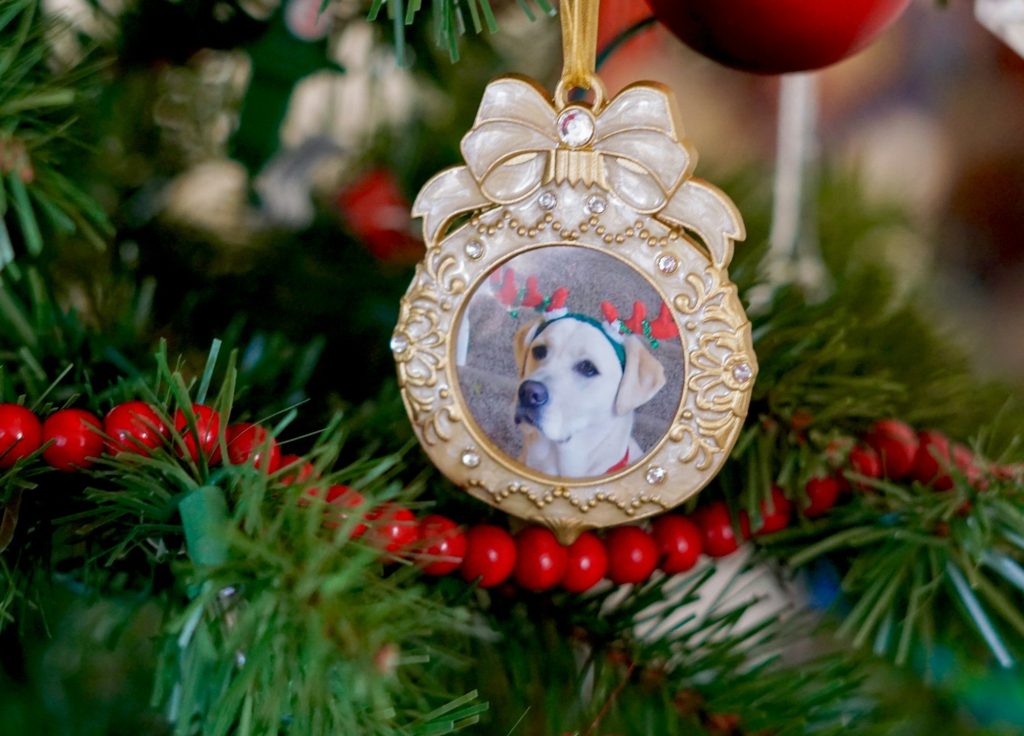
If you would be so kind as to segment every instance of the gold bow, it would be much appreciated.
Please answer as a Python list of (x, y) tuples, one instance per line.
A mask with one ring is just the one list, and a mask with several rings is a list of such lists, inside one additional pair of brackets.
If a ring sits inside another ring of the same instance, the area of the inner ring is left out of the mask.
[[(493, 81), (486, 89), (473, 127), (462, 140), (461, 149), (466, 165), (439, 173), (423, 187), (413, 206), (413, 216), (423, 217), (425, 238), (433, 244), (448, 223), (460, 214), (494, 205), (508, 205), (525, 199), (547, 183), (596, 186), (616, 195), (630, 208), (698, 230), (707, 241), (715, 265), (726, 265), (731, 257), (732, 240), (744, 237), (739, 214), (715, 188), (688, 178), (696, 159), (680, 137), (671, 94), (660, 87), (645, 84), (628, 87), (606, 105), (579, 109), (593, 121), (593, 136), (584, 144), (576, 147), (563, 142), (558, 133), (559, 115), (575, 108), (570, 104), (560, 112), (534, 84), (511, 76)], [(710, 213), (714, 232), (706, 232)]]

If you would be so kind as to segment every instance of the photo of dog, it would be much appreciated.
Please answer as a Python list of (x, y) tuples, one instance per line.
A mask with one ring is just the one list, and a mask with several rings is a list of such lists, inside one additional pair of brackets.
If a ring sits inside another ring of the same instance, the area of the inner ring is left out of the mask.
[[(480, 288), (472, 297), (460, 328), (459, 376), (464, 398), (476, 423), (501, 449), (531, 469), (553, 477), (578, 479), (599, 477), (618, 472), (642, 460), (669, 429), (682, 393), (683, 361), (675, 323), (656, 290), (638, 273), (614, 257), (572, 246), (551, 246), (518, 256), (491, 275), (488, 288)], [(616, 304), (632, 305), (630, 317), (621, 319)], [(648, 306), (657, 317), (648, 321)]]

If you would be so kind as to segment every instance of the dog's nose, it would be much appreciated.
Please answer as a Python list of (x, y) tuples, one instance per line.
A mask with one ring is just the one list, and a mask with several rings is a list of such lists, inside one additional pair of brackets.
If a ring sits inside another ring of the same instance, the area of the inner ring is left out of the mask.
[(537, 381), (528, 380), (523, 382), (519, 387), (518, 398), (520, 405), (526, 408), (537, 408), (545, 405), (548, 401), (549, 397), (547, 389), (545, 385)]

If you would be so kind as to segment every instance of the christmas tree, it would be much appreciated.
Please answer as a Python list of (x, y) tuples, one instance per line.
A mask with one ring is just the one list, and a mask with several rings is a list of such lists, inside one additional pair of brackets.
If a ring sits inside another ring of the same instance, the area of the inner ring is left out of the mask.
[[(729, 270), (750, 318), (759, 369), (746, 421), (722, 473), (684, 506), (645, 522), (582, 535), (569, 545), (471, 498), (436, 471), (418, 445), (402, 404), (389, 341), (423, 244), (411, 218), (411, 195), (438, 170), (463, 161), (458, 147), (490, 79), (514, 71), (557, 82), (559, 41), (555, 2), (257, 0), (48, 3), (10, 0), (0, 9), (0, 465), (0, 731), (66, 734), (676, 734), (1019, 734), (1024, 716), (1017, 661), (1024, 655), (1024, 456), (1020, 384), (943, 321), (942, 294), (898, 244), (931, 238), (913, 201), (881, 195), (828, 147), (817, 165), (798, 152), (794, 171), (805, 192), (787, 216), (765, 160), (725, 135), (704, 162), (743, 212), (747, 234)], [(836, 57), (738, 59), (712, 32), (716, 13), (695, 10), (689, 22), (706, 24), (698, 41), (670, 4), (606, 1), (601, 18), (599, 57), (611, 85), (663, 60), (666, 47), (706, 76), (702, 92), (766, 100), (774, 83), (687, 56), (663, 24), (708, 55), (764, 73), (832, 63), (855, 49), (833, 47)], [(1020, 158), (958, 183), (956, 221), (1019, 267)], [(825, 107), (821, 134), (871, 122)], [(1019, 60), (1002, 50), (998, 71), (1019, 85)], [(732, 34), (781, 33), (726, 17)], [(955, 11), (919, 7), (921, 17)], [(1003, 284), (995, 268), (982, 283)]]

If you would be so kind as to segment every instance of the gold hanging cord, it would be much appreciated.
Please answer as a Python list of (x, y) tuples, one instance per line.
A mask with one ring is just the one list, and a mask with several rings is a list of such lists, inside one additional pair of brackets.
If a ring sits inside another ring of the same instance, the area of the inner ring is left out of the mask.
[(594, 91), (595, 96), (594, 106), (599, 107), (604, 101), (604, 87), (596, 75), (596, 58), (600, 0), (562, 0), (560, 13), (563, 39), (564, 66), (561, 79), (555, 97), (561, 108), (567, 104), (567, 94), (570, 90), (578, 88)]

